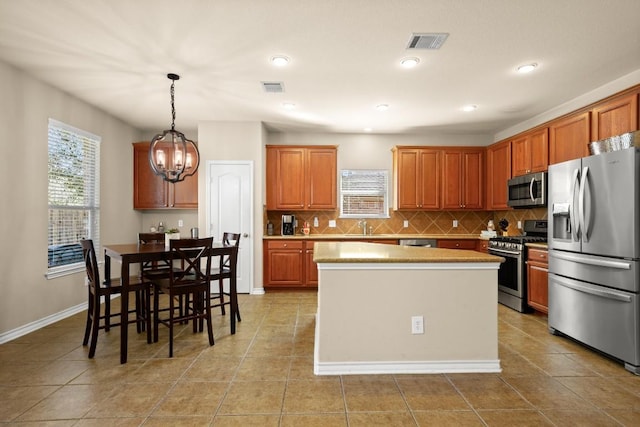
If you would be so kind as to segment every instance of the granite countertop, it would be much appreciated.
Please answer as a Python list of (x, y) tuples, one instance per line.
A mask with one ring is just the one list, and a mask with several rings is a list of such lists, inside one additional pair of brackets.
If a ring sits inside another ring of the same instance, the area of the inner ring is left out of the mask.
[(483, 263), (498, 263), (503, 262), (504, 258), (476, 251), (468, 250), (432, 248), (401, 246), (360, 242), (317, 242), (314, 246), (314, 262), (319, 263)]
[(264, 235), (262, 240), (279, 240), (283, 239), (306, 240), (312, 240), (316, 241), (325, 240), (388, 240), (411, 239), (438, 239), (442, 240), (463, 239), (477, 239), (488, 240), (488, 237), (481, 236), (476, 234), (416, 234), (375, 234), (371, 235), (353, 234), (311, 234), (309, 235), (299, 234), (285, 236), (279, 235)]

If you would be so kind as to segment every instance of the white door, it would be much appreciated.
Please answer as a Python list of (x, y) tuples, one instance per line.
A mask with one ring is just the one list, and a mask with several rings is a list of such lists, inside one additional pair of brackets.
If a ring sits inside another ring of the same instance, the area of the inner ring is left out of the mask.
[(253, 240), (252, 236), (253, 212), (252, 202), (253, 198), (253, 161), (209, 161), (207, 171), (207, 202), (207, 223), (209, 227), (209, 236), (213, 236), (215, 241), (220, 241), (224, 232), (232, 232), (241, 234), (239, 250), (237, 272), (237, 290), (241, 293), (251, 293), (253, 282)]

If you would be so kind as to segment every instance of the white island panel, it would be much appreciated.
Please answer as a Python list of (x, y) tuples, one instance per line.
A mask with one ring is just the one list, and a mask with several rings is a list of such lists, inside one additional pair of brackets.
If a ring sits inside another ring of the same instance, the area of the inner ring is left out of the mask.
[[(318, 375), (411, 373), (499, 372), (497, 318), (497, 270), (500, 262), (480, 263), (441, 262), (433, 263), (320, 263), (319, 268), (318, 307), (316, 330), (314, 372)], [(424, 316), (424, 334), (411, 334), (411, 316)]]

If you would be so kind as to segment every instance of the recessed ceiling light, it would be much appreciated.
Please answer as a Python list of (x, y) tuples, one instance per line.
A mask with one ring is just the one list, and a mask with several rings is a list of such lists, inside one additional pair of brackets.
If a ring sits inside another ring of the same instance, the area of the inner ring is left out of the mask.
[(537, 63), (530, 63), (532, 64), (528, 64), (522, 65), (517, 68), (517, 72), (523, 74), (529, 73), (530, 72), (534, 70), (538, 65)]
[(377, 111), (387, 111), (389, 109), (389, 105), (387, 104), (380, 104), (375, 107)]
[(289, 63), (289, 58), (285, 56), (281, 55), (277, 55), (279, 56), (275, 56), (271, 57), (271, 61), (273, 65), (278, 66), (280, 67), (285, 66)]
[(296, 105), (293, 103), (282, 103), (282, 107), (287, 110), (291, 110), (295, 109)]
[(462, 111), (469, 112), (476, 110), (478, 108), (477, 105), (467, 105), (462, 107)]
[(373, 129), (371, 127), (367, 127), (362, 130), (365, 132), (371, 132)]
[(401, 60), (401, 65), (405, 68), (412, 68), (416, 66), (417, 66), (420, 61), (419, 58), (413, 57), (408, 57), (410, 58), (405, 58)]

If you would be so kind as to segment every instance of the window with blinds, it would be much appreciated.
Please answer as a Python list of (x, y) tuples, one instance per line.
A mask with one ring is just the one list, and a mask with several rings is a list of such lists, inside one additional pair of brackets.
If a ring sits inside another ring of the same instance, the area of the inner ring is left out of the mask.
[(48, 268), (47, 277), (52, 278), (84, 269), (80, 239), (91, 238), (96, 248), (99, 248), (100, 200), (100, 137), (49, 118), (48, 133)]
[(340, 217), (345, 218), (388, 218), (388, 170), (342, 170), (340, 174)]

